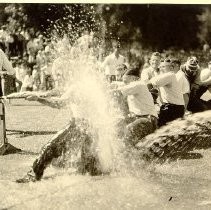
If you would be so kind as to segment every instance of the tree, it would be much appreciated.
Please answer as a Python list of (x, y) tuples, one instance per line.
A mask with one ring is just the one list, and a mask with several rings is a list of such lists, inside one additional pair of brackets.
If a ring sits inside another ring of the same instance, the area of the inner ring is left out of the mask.
[(198, 19), (200, 23), (200, 29), (198, 33), (198, 37), (202, 45), (203, 44), (207, 44), (211, 45), (211, 6), (204, 6), (202, 14), (198, 16)]

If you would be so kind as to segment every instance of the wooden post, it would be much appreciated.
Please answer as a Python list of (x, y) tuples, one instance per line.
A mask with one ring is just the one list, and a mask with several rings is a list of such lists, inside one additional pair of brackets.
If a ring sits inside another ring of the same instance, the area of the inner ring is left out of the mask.
[(22, 150), (15, 147), (9, 143), (8, 142), (6, 136), (6, 130), (5, 113), (5, 107), (3, 102), (1, 98), (0, 101), (0, 155), (4, 155), (14, 153), (19, 152)]
[(4, 104), (0, 102), (0, 143), (1, 145), (6, 143), (6, 135), (5, 120), (5, 115)]

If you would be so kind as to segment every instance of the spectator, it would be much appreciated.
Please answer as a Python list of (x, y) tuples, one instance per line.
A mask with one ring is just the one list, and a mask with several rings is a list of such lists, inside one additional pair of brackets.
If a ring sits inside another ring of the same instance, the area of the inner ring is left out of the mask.
[(12, 64), (8, 59), (4, 52), (0, 49), (0, 76), (1, 74), (0, 81), (0, 93), (1, 97), (2, 95), (4, 96), (8, 92), (7, 89), (10, 88), (6, 86), (5, 81), (6, 81), (5, 79), (6, 75), (9, 75), (13, 77), (14, 80), (15, 76), (15, 71), (13, 67), (12, 68)]
[(19, 81), (16, 81), (16, 87), (18, 93), (21, 89), (22, 83), (26, 74), (25, 75), (25, 70), (22, 65), (21, 61), (17, 61), (15, 68), (14, 66), (16, 79)]
[(173, 65), (174, 71), (176, 74), (180, 69), (181, 63), (179, 59), (175, 58), (171, 58), (171, 61)]
[(116, 80), (116, 69), (118, 65), (123, 64), (126, 62), (126, 58), (120, 54), (120, 46), (119, 44), (115, 44), (113, 48), (113, 52), (105, 58), (105, 59), (102, 64), (102, 69), (104, 70), (107, 81), (111, 82)]
[(125, 64), (121, 64), (117, 66), (116, 71), (116, 81), (122, 81), (122, 77), (126, 71), (127, 70), (127, 66)]
[(23, 91), (32, 91), (33, 89), (33, 81), (32, 72), (29, 64), (28, 63), (24, 66), (26, 67), (26, 75), (25, 75), (21, 89), (21, 93)]
[(33, 67), (32, 75), (33, 81), (33, 91), (37, 91), (40, 90), (40, 86), (41, 82), (40, 77), (39, 67), (36, 65), (34, 66)]
[[(211, 100), (207, 101), (201, 99), (201, 97), (207, 90), (210, 91), (211, 91), (211, 62), (208, 62), (208, 68), (203, 69), (200, 71), (197, 67), (195, 71), (197, 71), (195, 79), (193, 82), (189, 81), (191, 86), (191, 89), (189, 101), (187, 109), (192, 112), (195, 113), (195, 112), (199, 112), (211, 109)], [(197, 64), (194, 65), (198, 65), (198, 62)], [(193, 62), (192, 66), (194, 64)]]
[(155, 52), (153, 53), (152, 54), (149, 62), (150, 64), (150, 66), (149, 67), (142, 70), (141, 76), (141, 80), (145, 82), (147, 84), (149, 80), (153, 78), (154, 76), (158, 75), (160, 70), (159, 69), (160, 62), (161, 60), (161, 56), (159, 52)]

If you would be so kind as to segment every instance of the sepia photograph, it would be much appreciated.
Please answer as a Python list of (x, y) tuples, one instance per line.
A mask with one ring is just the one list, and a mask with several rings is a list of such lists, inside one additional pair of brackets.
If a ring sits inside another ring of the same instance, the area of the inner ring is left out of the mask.
[(69, 210), (164, 210), (211, 209), (211, 4), (142, 2), (62, 2), (20, 2), (14, 3), (9, 2), (0, 2), (0, 210)]

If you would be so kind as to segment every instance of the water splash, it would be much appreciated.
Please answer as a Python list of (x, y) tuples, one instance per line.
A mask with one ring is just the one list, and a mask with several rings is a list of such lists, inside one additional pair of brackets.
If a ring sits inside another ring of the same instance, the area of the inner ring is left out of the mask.
[(91, 133), (93, 140), (93, 147), (98, 157), (103, 171), (109, 171), (113, 169), (113, 161), (119, 148), (116, 136), (116, 131), (115, 127), (116, 121), (120, 116), (116, 109), (112, 105), (111, 101), (113, 100), (110, 94), (109, 95), (108, 85), (99, 67), (99, 62), (95, 54), (92, 46), (93, 34), (86, 34), (77, 39), (75, 43), (71, 45), (67, 38), (59, 39), (55, 43), (55, 48), (59, 57), (57, 59), (59, 71), (62, 77), (61, 85), (64, 91), (70, 91), (73, 97), (70, 101), (70, 106), (73, 111), (74, 117), (86, 119), (89, 123), (89, 132)]

